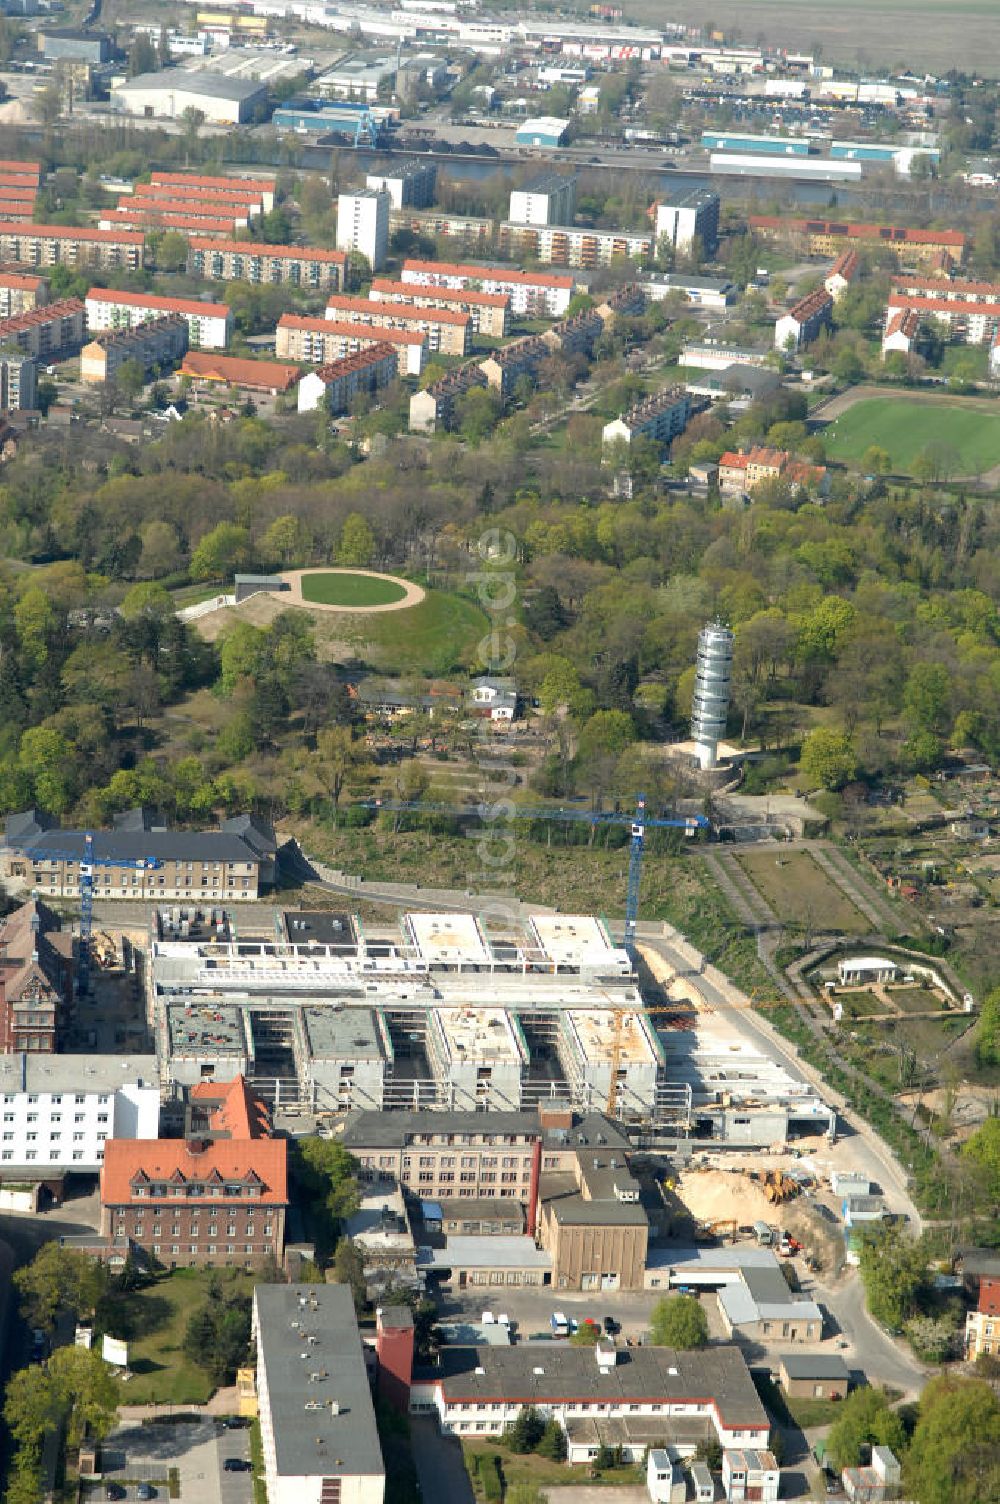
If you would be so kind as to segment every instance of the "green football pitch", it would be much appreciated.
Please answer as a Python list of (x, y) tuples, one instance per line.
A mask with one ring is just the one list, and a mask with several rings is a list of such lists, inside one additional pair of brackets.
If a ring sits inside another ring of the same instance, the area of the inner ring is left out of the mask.
[(856, 403), (822, 431), (829, 458), (849, 463), (859, 461), (872, 444), (888, 452), (893, 473), (909, 473), (917, 456), (928, 447), (951, 451), (957, 460), (947, 467), (955, 475), (977, 475), (1000, 463), (1000, 406), (996, 413), (945, 401), (913, 401), (902, 398), (873, 398)]

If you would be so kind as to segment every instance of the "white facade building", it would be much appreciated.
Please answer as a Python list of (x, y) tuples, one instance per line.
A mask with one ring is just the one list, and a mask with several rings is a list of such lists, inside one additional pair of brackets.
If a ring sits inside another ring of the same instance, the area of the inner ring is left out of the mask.
[(522, 188), (513, 190), (510, 195), (509, 220), (515, 224), (539, 226), (572, 224), (575, 212), (576, 196), (576, 177), (568, 175), (549, 174), (525, 184)]
[(233, 311), (225, 304), (162, 296), (145, 292), (140, 293), (93, 287), (88, 292), (86, 300), (87, 327), (91, 334), (130, 328), (173, 314), (183, 315), (188, 325), (190, 347), (196, 349), (224, 349), (233, 334)]
[(47, 1177), (55, 1173), (97, 1173), (103, 1163), (105, 1142), (111, 1138), (153, 1139), (159, 1136), (160, 1093), (156, 1056), (16, 1054), (0, 1056), (0, 1174), (8, 1180), (14, 1173)]
[(211, 124), (233, 125), (250, 122), (263, 112), (267, 98), (266, 86), (259, 81), (225, 76), (215, 72), (170, 68), (159, 72), (142, 74), (115, 85), (111, 92), (112, 106), (131, 115), (180, 120), (188, 109), (197, 110)]
[(337, 228), (337, 248), (346, 252), (356, 251), (365, 256), (372, 270), (380, 270), (387, 259), (389, 238), (389, 219), (392, 200), (389, 191), (367, 188), (351, 193), (341, 193), (338, 197)]
[(696, 190), (668, 202), (657, 204), (655, 234), (658, 247), (664, 240), (678, 254), (689, 255), (696, 240), (700, 242), (705, 256), (711, 258), (717, 249), (720, 206), (719, 195), (707, 190)]

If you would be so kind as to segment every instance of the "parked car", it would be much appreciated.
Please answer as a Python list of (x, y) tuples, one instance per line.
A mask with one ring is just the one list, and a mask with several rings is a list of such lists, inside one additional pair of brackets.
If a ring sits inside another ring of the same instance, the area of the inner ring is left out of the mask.
[(620, 1323), (611, 1316), (607, 1314), (603, 1320), (603, 1324), (604, 1332), (608, 1335), (614, 1335), (620, 1331)]
[(136, 1492), (136, 1499), (144, 1501), (148, 1501), (157, 1497), (157, 1491), (155, 1487), (148, 1483), (142, 1482), (137, 1485)]
[(249, 1417), (237, 1416), (227, 1416), (222, 1419), (223, 1428), (235, 1430), (249, 1428), (251, 1423)]
[(106, 1500), (112, 1501), (125, 1499), (127, 1495), (126, 1490), (122, 1485), (110, 1482), (105, 1485), (104, 1495)]
[(224, 1460), (224, 1471), (231, 1472), (248, 1472), (252, 1471), (252, 1462), (245, 1459), (231, 1457)]

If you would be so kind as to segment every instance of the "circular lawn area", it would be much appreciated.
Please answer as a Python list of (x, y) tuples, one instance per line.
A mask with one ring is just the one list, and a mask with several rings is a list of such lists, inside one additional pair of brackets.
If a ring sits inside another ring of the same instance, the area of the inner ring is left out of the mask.
[(390, 605), (401, 602), (408, 593), (404, 584), (389, 578), (352, 571), (319, 571), (302, 574), (300, 584), (302, 599), (315, 604), (358, 608)]

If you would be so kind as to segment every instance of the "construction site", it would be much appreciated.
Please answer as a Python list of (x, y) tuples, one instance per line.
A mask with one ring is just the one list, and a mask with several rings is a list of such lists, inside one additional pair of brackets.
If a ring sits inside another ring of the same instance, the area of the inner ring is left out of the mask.
[(496, 929), (472, 914), (404, 913), (397, 924), (366, 928), (354, 914), (276, 913), (268, 936), (237, 935), (223, 910), (203, 914), (178, 908), (156, 911), (145, 957), (144, 996), (165, 1090), (242, 1073), (275, 1108), (324, 1118), (355, 1110), (520, 1111), (558, 1100), (581, 1112), (601, 1112), (637, 1129), (681, 1141), (710, 1140), (767, 1148), (801, 1135), (834, 1134), (836, 1117), (812, 1084), (795, 1077), (720, 1019), (679, 1014), (675, 1005), (644, 997), (638, 965), (597, 917), (538, 915)]

